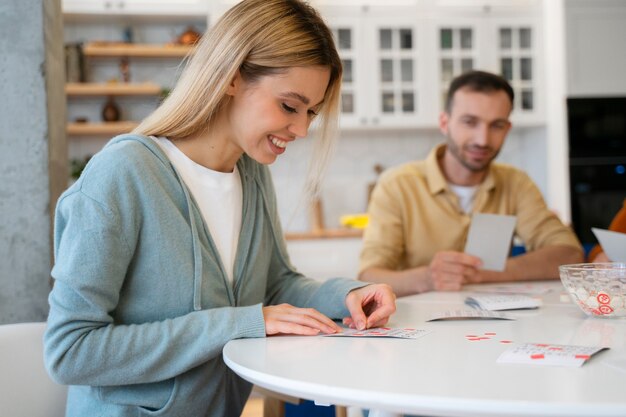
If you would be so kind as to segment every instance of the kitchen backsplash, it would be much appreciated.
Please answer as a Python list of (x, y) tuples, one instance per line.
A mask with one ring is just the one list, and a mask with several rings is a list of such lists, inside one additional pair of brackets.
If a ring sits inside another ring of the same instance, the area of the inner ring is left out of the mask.
[[(321, 194), (325, 225), (330, 228), (339, 227), (340, 215), (366, 212), (367, 194), (368, 185), (376, 180), (375, 165), (379, 164), (387, 168), (413, 160), (425, 158), (432, 148), (445, 139), (438, 131), (433, 129), (416, 131), (348, 131), (341, 134), (336, 151), (323, 182)], [(306, 231), (310, 229), (309, 212), (302, 193), (311, 147), (312, 140), (303, 139), (289, 145), (286, 152), (270, 167), (275, 185), (283, 227), (285, 231), (294, 232)], [(512, 129), (497, 160), (525, 170), (537, 184), (545, 197), (547, 185), (546, 168), (547, 164), (546, 151), (546, 129), (542, 127), (531, 128), (526, 127), (522, 129)]]

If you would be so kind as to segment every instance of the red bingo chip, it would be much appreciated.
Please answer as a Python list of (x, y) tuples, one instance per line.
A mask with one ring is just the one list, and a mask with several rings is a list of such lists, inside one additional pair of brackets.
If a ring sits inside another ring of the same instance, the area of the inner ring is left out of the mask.
[(601, 304), (606, 304), (610, 303), (611, 298), (610, 297), (608, 294), (604, 293), (599, 293), (597, 296), (597, 301)]
[(598, 309), (601, 314), (606, 314), (604, 315), (610, 314), (614, 311), (613, 308), (608, 305), (604, 304), (598, 307)]

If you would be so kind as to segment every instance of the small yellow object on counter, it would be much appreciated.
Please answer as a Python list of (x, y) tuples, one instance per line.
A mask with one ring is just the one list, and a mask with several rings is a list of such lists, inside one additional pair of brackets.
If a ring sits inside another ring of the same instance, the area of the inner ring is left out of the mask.
[(357, 229), (365, 229), (369, 222), (369, 218), (367, 214), (352, 214), (350, 215), (344, 215), (340, 217), (340, 222), (342, 226), (349, 227)]

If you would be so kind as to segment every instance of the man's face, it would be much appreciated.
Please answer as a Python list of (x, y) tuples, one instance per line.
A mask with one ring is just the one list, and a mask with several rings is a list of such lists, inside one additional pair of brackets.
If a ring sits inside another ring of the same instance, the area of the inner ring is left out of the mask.
[(465, 87), (455, 92), (451, 105), (450, 113), (442, 112), (440, 116), (439, 124), (441, 132), (447, 137), (447, 149), (458, 163), (460, 168), (470, 171), (470, 174), (484, 172), (492, 161), (498, 154), (510, 129), (511, 124), (508, 118), (511, 111), (511, 105), (508, 95), (502, 90), (487, 93), (471, 91)]

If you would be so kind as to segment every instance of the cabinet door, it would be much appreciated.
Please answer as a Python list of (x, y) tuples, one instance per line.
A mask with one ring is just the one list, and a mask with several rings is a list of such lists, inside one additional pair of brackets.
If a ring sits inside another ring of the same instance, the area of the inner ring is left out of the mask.
[(515, 13), (500, 10), (496, 13), (477, 12), (468, 17), (447, 17), (443, 14), (435, 21), (433, 38), (437, 43), (436, 49), (439, 92), (438, 93), (439, 110), (443, 109), (449, 83), (455, 77), (468, 70), (474, 69), (488, 71), (501, 75), (509, 81), (515, 92), (514, 110), (511, 117), (515, 124), (525, 125), (538, 124), (542, 122), (541, 72), (539, 63), (541, 54), (539, 18), (535, 16), (532, 9), (515, 9)]
[(444, 11), (461, 12), (488, 11), (499, 9), (504, 9), (516, 7), (526, 7), (535, 5), (541, 0), (424, 0), (424, 5)]
[(343, 63), (343, 71), (340, 114), (340, 124), (342, 128), (352, 128), (367, 125), (367, 116), (366, 101), (362, 97), (365, 92), (363, 88), (366, 84), (366, 74), (358, 51), (363, 48), (362, 44), (364, 40), (362, 33), (363, 26), (355, 18), (346, 18), (340, 16), (326, 19), (333, 33), (335, 43)]
[(450, 82), (457, 76), (467, 71), (477, 69), (487, 69), (483, 58), (481, 58), (480, 49), (482, 38), (480, 20), (474, 19), (446, 19), (435, 24), (432, 42), (436, 44), (436, 53), (437, 59), (435, 63), (437, 70), (436, 82), (439, 87), (436, 98), (438, 111), (444, 110), (445, 100)]
[(151, 15), (186, 16), (190, 16), (207, 15), (209, 6), (207, 0), (102, 0), (62, 0), (63, 12), (69, 14), (109, 14), (122, 15), (126, 14)]
[(421, 58), (418, 46), (418, 25), (414, 16), (399, 13), (391, 18), (379, 17), (376, 13), (372, 13), (365, 21), (367, 29), (364, 33), (366, 40), (361, 62), (367, 66), (369, 79), (366, 89), (369, 94), (364, 98), (368, 100), (369, 116), (370, 125), (385, 127), (416, 127), (419, 123), (419, 115), (421, 111), (419, 100), (421, 92), (419, 86), (424, 83), (419, 79), (421, 75), (417, 69)]
[(530, 124), (542, 122), (541, 116), (543, 103), (541, 83), (542, 73), (539, 63), (540, 50), (540, 44), (538, 35), (539, 27), (534, 19), (525, 19), (519, 18), (497, 18), (492, 20), (491, 35), (497, 41), (494, 49), (497, 72), (504, 76), (511, 84), (515, 92), (515, 98), (513, 120), (522, 124)]
[(342, 10), (338, 8), (323, 10), (326, 19), (333, 31), (338, 50), (344, 65), (344, 73), (342, 89), (341, 128), (361, 128), (417, 126), (419, 110), (418, 65), (417, 27), (416, 20), (407, 14), (386, 12), (384, 17), (376, 9), (359, 7)]
[(63, 0), (62, 4), (63, 12), (70, 14), (109, 14), (116, 13), (118, 9), (117, 4), (119, 0)]

